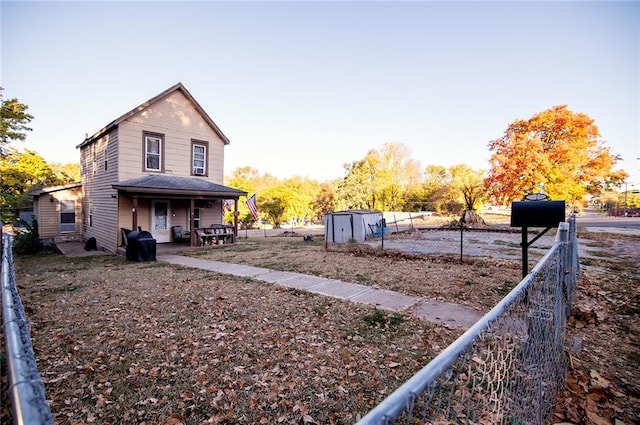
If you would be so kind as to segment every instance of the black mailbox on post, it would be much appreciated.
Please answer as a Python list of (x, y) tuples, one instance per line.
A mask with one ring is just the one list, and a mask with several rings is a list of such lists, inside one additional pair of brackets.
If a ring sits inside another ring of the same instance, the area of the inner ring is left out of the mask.
[[(524, 278), (528, 272), (528, 247), (550, 229), (559, 227), (559, 223), (565, 221), (565, 201), (539, 200), (541, 194), (527, 195), (536, 200), (513, 201), (511, 208), (511, 227), (521, 227), (522, 231), (522, 240), (521, 244), (522, 250), (522, 277)], [(529, 242), (527, 237), (528, 227), (542, 227), (546, 228)]]
[(549, 228), (558, 227), (559, 223), (565, 221), (565, 200), (559, 201), (526, 201), (512, 202), (511, 211), (511, 227), (542, 227)]

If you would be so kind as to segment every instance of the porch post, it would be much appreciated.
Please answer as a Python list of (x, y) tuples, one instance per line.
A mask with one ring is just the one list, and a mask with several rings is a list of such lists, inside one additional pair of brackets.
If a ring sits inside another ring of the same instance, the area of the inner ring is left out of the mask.
[(133, 196), (132, 217), (132, 231), (136, 231), (138, 226), (137, 221), (138, 198), (137, 196)]
[(197, 245), (197, 237), (194, 225), (194, 220), (195, 212), (194, 214), (195, 205), (195, 201), (192, 197), (190, 200), (190, 219), (189, 217), (190, 223), (189, 227), (190, 229), (190, 246), (192, 247), (196, 247)]
[(238, 218), (239, 214), (238, 207), (238, 199), (234, 199), (234, 211), (233, 215), (234, 219), (233, 225), (234, 227), (234, 242), (237, 242), (238, 234)]

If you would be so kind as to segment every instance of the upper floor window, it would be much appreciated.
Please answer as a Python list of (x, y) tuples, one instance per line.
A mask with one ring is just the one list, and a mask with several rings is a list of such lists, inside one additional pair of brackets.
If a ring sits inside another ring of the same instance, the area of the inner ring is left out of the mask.
[(144, 171), (163, 171), (164, 161), (163, 155), (164, 149), (164, 136), (159, 134), (144, 133)]
[(204, 176), (207, 175), (207, 160), (208, 142), (192, 140), (192, 175), (200, 175)]

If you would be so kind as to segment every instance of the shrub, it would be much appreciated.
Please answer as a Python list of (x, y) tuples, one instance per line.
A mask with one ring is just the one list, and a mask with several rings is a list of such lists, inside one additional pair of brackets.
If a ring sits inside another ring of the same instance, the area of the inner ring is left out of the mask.
[(31, 226), (23, 220), (20, 220), (27, 230), (25, 233), (20, 233), (14, 238), (13, 245), (13, 250), (16, 255), (29, 255), (39, 253), (42, 249), (42, 245), (39, 236), (38, 223), (35, 217)]

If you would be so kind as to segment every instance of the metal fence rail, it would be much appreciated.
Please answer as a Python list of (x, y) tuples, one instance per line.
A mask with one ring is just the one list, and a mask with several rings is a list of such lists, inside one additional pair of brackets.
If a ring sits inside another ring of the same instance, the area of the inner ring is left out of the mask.
[(544, 424), (552, 414), (556, 392), (563, 383), (568, 363), (564, 339), (567, 319), (578, 273), (578, 261), (575, 217), (567, 223), (561, 223), (554, 245), (527, 276), (494, 308), (445, 350), (358, 422), (359, 425), (406, 423), (411, 424)]
[(18, 424), (53, 424), (53, 418), (46, 400), (44, 386), (38, 371), (30, 337), (30, 330), (23, 306), (17, 291), (12, 251), (12, 237), (4, 232), (2, 238), (2, 277), (1, 275), (3, 326), (5, 342), (6, 363), (9, 387), (8, 392), (12, 407), (13, 423)]

